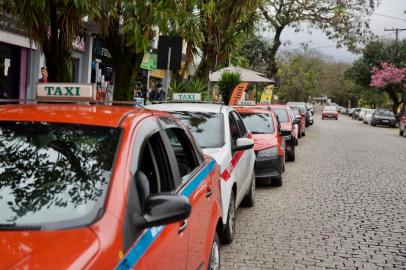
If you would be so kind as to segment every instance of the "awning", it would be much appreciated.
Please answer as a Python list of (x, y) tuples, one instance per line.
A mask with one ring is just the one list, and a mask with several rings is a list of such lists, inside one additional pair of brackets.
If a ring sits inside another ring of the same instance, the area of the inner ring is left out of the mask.
[(220, 80), (223, 73), (228, 72), (239, 73), (241, 76), (241, 81), (246, 82), (268, 83), (270, 83), (274, 82), (273, 80), (260, 76), (264, 74), (258, 72), (246, 69), (239, 67), (231, 66), (229, 67), (223, 68), (211, 74), (209, 78), (211, 82), (212, 81), (215, 82)]

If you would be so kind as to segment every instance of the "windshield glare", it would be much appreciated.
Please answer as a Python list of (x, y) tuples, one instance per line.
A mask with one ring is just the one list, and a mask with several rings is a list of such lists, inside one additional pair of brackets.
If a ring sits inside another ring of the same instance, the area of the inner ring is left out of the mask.
[(254, 134), (271, 134), (275, 132), (274, 128), (273, 119), (270, 114), (264, 114), (266, 113), (262, 114), (240, 114), (247, 129), (251, 131)]
[(201, 148), (217, 148), (222, 146), (224, 142), (223, 123), (223, 115), (219, 113), (203, 112), (186, 112), (181, 111), (172, 113), (184, 122), (187, 126), (196, 139)]
[(394, 116), (394, 113), (392, 111), (386, 110), (376, 110), (376, 114), (375, 112), (376, 115), (385, 116)]
[(278, 108), (274, 109), (274, 110), (278, 116), (281, 123), (285, 123), (289, 122), (289, 119), (286, 109), (281, 108)]
[(325, 111), (334, 112), (336, 112), (337, 111), (336, 107), (331, 106), (327, 106), (326, 107), (325, 106), (323, 110)]
[(54, 228), (53, 226), (60, 228), (71, 226), (86, 226), (95, 220), (102, 209), (107, 187), (111, 176), (113, 164), (118, 143), (120, 131), (114, 128), (78, 125), (74, 124), (55, 124), (40, 122), (0, 122), (0, 226), (15, 229), (22, 227)]

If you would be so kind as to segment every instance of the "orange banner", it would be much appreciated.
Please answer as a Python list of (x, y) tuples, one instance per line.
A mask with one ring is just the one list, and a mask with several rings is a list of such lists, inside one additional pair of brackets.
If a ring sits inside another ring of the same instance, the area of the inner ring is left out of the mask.
[(234, 106), (238, 104), (238, 101), (240, 101), (244, 95), (245, 92), (248, 87), (249, 84), (245, 82), (238, 84), (234, 89), (232, 93), (232, 95), (229, 102), (229, 106)]

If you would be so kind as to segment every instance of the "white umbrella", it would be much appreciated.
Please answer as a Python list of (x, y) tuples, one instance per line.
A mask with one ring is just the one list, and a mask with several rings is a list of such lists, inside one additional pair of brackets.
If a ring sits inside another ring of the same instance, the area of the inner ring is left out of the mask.
[(209, 76), (210, 81), (215, 82), (220, 80), (223, 73), (228, 72), (239, 73), (241, 76), (241, 81), (246, 82), (270, 83), (274, 81), (261, 76), (259, 76), (264, 74), (258, 72), (246, 69), (239, 67), (231, 66), (229, 67), (223, 68), (213, 73)]

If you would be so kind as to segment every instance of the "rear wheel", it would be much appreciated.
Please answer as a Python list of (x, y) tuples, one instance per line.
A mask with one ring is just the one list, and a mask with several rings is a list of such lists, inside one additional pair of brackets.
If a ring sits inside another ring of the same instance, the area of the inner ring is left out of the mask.
[(216, 232), (214, 237), (212, 245), (211, 250), (208, 267), (208, 270), (219, 270), (220, 268), (220, 253), (219, 249), (220, 245), (219, 238), (217, 232)]
[(402, 136), (403, 136), (404, 132), (404, 130), (403, 132), (401, 128), (399, 128), (399, 135)]
[(253, 207), (255, 204), (256, 187), (255, 172), (255, 171), (253, 171), (252, 176), (250, 188), (250, 190), (245, 197), (243, 201), (243, 205), (249, 207)]
[(223, 235), (222, 242), (225, 244), (230, 244), (233, 240), (234, 239), (235, 225), (236, 220), (235, 217), (236, 210), (235, 203), (235, 197), (234, 190), (231, 194), (229, 207), (228, 212), (228, 216)]

